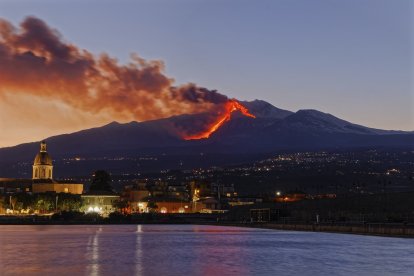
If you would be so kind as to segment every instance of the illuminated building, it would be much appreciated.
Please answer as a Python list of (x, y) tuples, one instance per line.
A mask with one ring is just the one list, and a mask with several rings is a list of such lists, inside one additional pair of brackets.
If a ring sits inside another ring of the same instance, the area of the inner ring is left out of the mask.
[(23, 192), (43, 193), (46, 192), (65, 193), (76, 194), (82, 194), (83, 190), (83, 185), (84, 184), (53, 180), (53, 165), (51, 156), (47, 152), (46, 142), (42, 141), (40, 145), (40, 150), (35, 157), (32, 168), (32, 179), (0, 178), (0, 194), (11, 194)]
[(40, 147), (40, 152), (36, 155), (33, 166), (33, 174), (32, 179), (52, 179), (53, 174), (53, 170), (52, 159), (48, 153), (47, 154), (46, 146), (46, 142), (42, 140)]
[(147, 206), (148, 203), (147, 200), (150, 196), (150, 192), (148, 191), (146, 187), (146, 183), (139, 183), (133, 186), (126, 186), (124, 187), (123, 198), (128, 201), (131, 207), (131, 212), (143, 213), (148, 211)]
[(176, 202), (169, 200), (171, 201), (157, 201), (156, 204), (157, 208), (157, 212), (162, 213), (190, 213), (192, 212), (191, 205), (187, 202)]
[(120, 199), (120, 196), (113, 192), (107, 191), (91, 191), (87, 193), (80, 196), (83, 201), (83, 205), (82, 210), (87, 213), (97, 213), (105, 217), (111, 213), (116, 211), (113, 205), (116, 201)]
[(37, 154), (34, 160), (33, 166), (32, 181), (32, 192), (35, 193), (53, 192), (57, 193), (61, 193), (82, 194), (83, 190), (83, 184), (57, 181), (53, 180), (53, 167), (52, 160), (51, 156), (47, 152), (46, 142), (42, 141), (40, 145), (40, 150)]
[(295, 192), (290, 192), (282, 195), (280, 192), (279, 195), (276, 196), (275, 201), (278, 202), (293, 202), (300, 201), (306, 199), (307, 196), (306, 193), (299, 191), (293, 191)]

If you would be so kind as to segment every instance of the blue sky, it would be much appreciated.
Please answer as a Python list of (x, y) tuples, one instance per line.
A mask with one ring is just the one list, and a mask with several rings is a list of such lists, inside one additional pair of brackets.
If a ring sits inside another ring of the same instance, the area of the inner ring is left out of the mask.
[(408, 0), (312, 0), (276, 0), (272, 1), (214, 0), (91, 1), (41, 1), (4, 1), (0, 2), (0, 16), (17, 24), (26, 16), (33, 15), (42, 19), (61, 33), (66, 40), (94, 53), (106, 52), (124, 62), (128, 61), (130, 53), (135, 52), (146, 59), (160, 59), (165, 61), (167, 75), (174, 78), (177, 84), (192, 82), (242, 100), (263, 99), (280, 108), (293, 110), (312, 108), (327, 112), (353, 122), (376, 128), (414, 130), (413, 47), (414, 3)]

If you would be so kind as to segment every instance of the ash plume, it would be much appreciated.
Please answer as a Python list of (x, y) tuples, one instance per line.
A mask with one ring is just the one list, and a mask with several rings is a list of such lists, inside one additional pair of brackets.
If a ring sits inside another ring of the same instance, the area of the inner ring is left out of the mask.
[(15, 26), (8, 21), (0, 18), (0, 97), (12, 94), (30, 95), (56, 101), (61, 101), (76, 109), (93, 113), (105, 112), (109, 113), (116, 119), (123, 119), (144, 120), (161, 118), (184, 113), (191, 114), (221, 109), (229, 99), (225, 96), (214, 91), (191, 84), (179, 86), (174, 85), (174, 80), (164, 74), (164, 65), (162, 61), (148, 61), (133, 53), (129, 64), (119, 64), (117, 60), (106, 54), (95, 55), (64, 40), (58, 32), (50, 27), (43, 21), (34, 17), (27, 17), (19, 26)]

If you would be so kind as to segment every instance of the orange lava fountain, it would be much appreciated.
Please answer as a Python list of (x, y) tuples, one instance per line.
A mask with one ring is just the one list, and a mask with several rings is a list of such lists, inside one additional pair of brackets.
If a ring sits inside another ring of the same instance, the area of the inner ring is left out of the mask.
[(233, 99), (228, 101), (225, 105), (225, 110), (224, 114), (218, 117), (208, 128), (208, 129), (198, 134), (192, 135), (190, 135), (183, 138), (186, 140), (191, 140), (204, 139), (209, 138), (211, 134), (218, 130), (224, 123), (230, 120), (232, 112), (237, 111), (237, 110), (247, 117), (256, 118), (254, 115), (249, 112), (247, 108), (235, 100)]

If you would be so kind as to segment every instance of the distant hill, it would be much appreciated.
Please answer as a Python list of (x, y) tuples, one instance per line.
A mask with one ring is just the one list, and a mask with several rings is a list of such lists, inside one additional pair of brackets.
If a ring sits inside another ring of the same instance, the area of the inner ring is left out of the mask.
[[(108, 157), (160, 156), (159, 160), (170, 160), (166, 163), (152, 166), (152, 170), (168, 168), (169, 164), (184, 163), (186, 168), (208, 165), (220, 165), (241, 162), (266, 154), (271, 154), (281, 150), (293, 150), (349, 149), (385, 147), (414, 148), (414, 132), (380, 130), (367, 127), (348, 122), (332, 115), (315, 110), (301, 110), (293, 112), (277, 108), (264, 101), (255, 100), (251, 102), (242, 102), (257, 119), (249, 118), (236, 113), (232, 115), (232, 119), (226, 123), (208, 139), (186, 141), (179, 136), (180, 129), (191, 127), (196, 128), (206, 120), (206, 114), (183, 115), (157, 120), (122, 124), (115, 122), (99, 127), (68, 134), (45, 138), (48, 143), (48, 148), (53, 158), (58, 160), (78, 156), (88, 159)], [(21, 169), (16, 165), (19, 161), (30, 163), (39, 149), (39, 141), (0, 149), (0, 176), (6, 177), (23, 176)], [(59, 166), (63, 175), (77, 171), (62, 162)], [(96, 166), (91, 160), (90, 166), (83, 169), (101, 168), (107, 165), (96, 162)], [(132, 164), (128, 171), (136, 169)], [(122, 165), (118, 169), (122, 171)], [(200, 154), (204, 157), (199, 158)], [(108, 169), (112, 168), (109, 164)]]

